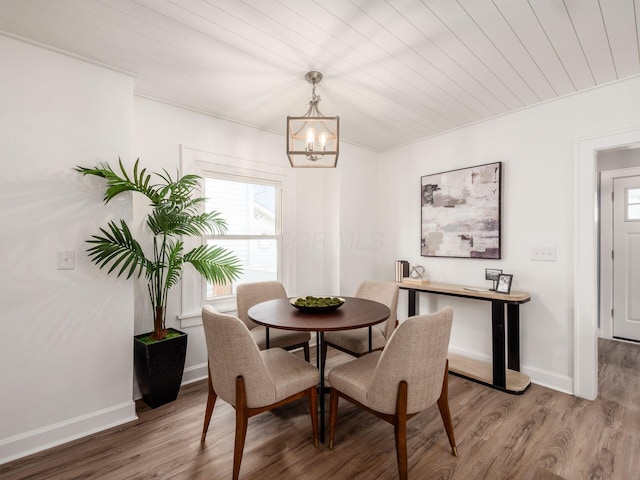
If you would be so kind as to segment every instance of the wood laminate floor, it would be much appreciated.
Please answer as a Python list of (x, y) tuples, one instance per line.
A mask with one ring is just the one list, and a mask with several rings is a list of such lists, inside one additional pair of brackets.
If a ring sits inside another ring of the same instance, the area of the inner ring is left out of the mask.
[[(450, 376), (450, 402), (459, 454), (458, 458), (452, 457), (437, 406), (425, 411), (410, 420), (408, 429), (409, 477), (415, 480), (447, 479), (582, 480), (640, 480), (640, 346), (600, 340), (600, 397), (591, 402), (535, 385), (522, 396), (509, 395), (454, 376)], [(226, 480), (231, 478), (235, 421), (233, 409), (219, 400), (215, 408), (206, 444), (199, 443), (206, 398), (206, 381), (184, 386), (177, 401), (154, 410), (140, 404), (138, 410), (139, 420), (0, 466), (0, 480), (81, 479), (136, 480), (147, 479), (189, 479)], [(326, 445), (314, 449), (306, 401), (250, 418), (241, 472), (243, 480), (287, 479), (374, 480), (397, 479), (397, 471), (392, 426), (344, 401), (340, 402), (335, 448), (330, 451)], [(329, 366), (349, 359), (330, 349)]]

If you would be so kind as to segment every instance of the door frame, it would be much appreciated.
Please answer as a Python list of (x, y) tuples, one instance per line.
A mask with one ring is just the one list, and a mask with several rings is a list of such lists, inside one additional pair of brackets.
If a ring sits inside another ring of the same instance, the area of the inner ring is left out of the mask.
[(598, 290), (598, 223), (597, 219), (598, 195), (597, 153), (602, 150), (633, 145), (640, 143), (640, 128), (576, 140), (574, 155), (574, 335), (574, 394), (578, 397), (594, 400), (598, 393), (598, 350), (597, 346)]
[[(606, 205), (611, 206), (614, 179), (621, 178), (640, 176), (640, 166), (606, 170), (600, 171), (600, 241), (599, 256), (600, 260), (599, 287), (600, 296), (599, 317), (600, 321), (599, 338), (613, 339), (613, 320), (611, 313), (613, 306), (613, 260), (610, 253), (613, 249), (613, 216), (611, 210), (601, 208)], [(608, 280), (609, 289), (604, 287), (607, 283), (602, 280)]]

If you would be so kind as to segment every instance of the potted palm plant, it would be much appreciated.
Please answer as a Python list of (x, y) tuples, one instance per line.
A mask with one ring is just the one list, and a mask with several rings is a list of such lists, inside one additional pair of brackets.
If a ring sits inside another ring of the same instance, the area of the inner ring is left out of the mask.
[[(145, 250), (142, 243), (135, 239), (125, 220), (112, 221), (87, 241), (91, 246), (87, 251), (91, 261), (101, 268), (109, 267), (108, 273), (129, 278), (145, 275), (154, 318), (153, 331), (134, 337), (134, 359), (138, 381), (145, 403), (154, 408), (176, 399), (179, 390), (185, 363), (187, 334), (178, 330), (166, 327), (166, 304), (169, 290), (179, 282), (185, 264), (190, 264), (211, 283), (224, 284), (239, 277), (241, 270), (240, 260), (227, 250), (213, 245), (202, 244), (186, 252), (182, 237), (226, 233), (227, 225), (218, 212), (201, 212), (205, 198), (193, 194), (199, 190), (199, 175), (188, 175), (172, 177), (166, 170), (161, 173), (147, 173), (146, 169), (140, 169), (137, 159), (130, 176), (119, 159), (120, 172), (116, 173), (107, 163), (93, 168), (77, 167), (76, 171), (83, 175), (93, 175), (106, 179), (105, 203), (126, 192), (136, 192), (148, 198), (151, 208), (145, 221), (151, 246)], [(156, 183), (152, 183), (152, 175), (157, 177)]]

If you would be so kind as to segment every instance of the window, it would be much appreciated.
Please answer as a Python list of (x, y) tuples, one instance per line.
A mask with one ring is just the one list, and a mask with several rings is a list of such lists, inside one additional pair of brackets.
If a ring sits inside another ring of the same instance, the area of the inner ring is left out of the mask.
[(207, 285), (206, 292), (207, 300), (234, 295), (236, 283), (254, 282), (280, 279), (281, 223), (280, 218), (281, 188), (279, 183), (256, 179), (249, 179), (245, 177), (223, 176), (208, 174), (205, 178), (205, 196), (207, 200), (205, 211), (218, 211), (227, 224), (228, 229), (224, 236), (209, 235), (206, 239), (208, 243), (217, 245), (234, 252), (243, 263), (243, 275), (231, 285)]
[(626, 191), (626, 221), (636, 221), (640, 220), (640, 188), (627, 188)]
[[(296, 283), (296, 252), (294, 242), (286, 242), (284, 226), (292, 231), (296, 230), (295, 177), (287, 161), (280, 165), (211, 152), (181, 145), (181, 173), (194, 174), (203, 178), (202, 195), (210, 200), (204, 208), (219, 211), (229, 227), (227, 233), (223, 237), (210, 236), (204, 239), (189, 237), (184, 238), (185, 248), (194, 248), (204, 240), (229, 249), (237, 254), (243, 264), (244, 274), (236, 283), (265, 280), (278, 280), (286, 286)], [(232, 313), (236, 311), (235, 284), (225, 287), (208, 285), (192, 266), (187, 265), (181, 283), (181, 308), (178, 317), (182, 329), (202, 324), (201, 313), (203, 304), (212, 304), (218, 311)]]

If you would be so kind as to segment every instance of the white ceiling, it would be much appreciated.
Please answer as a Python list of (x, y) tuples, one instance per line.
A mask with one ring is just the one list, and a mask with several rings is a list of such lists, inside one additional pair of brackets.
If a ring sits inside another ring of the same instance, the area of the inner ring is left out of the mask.
[(322, 114), (340, 116), (342, 139), (377, 151), (381, 151), (501, 114), (640, 73), (639, 25), (640, 21), (640, 0), (46, 0), (0, 0), (0, 31), (56, 48), (135, 75), (135, 93), (278, 133), (284, 134), (287, 116), (304, 114), (312, 87), (303, 78), (308, 70), (322, 71), (325, 79), (317, 86)]

